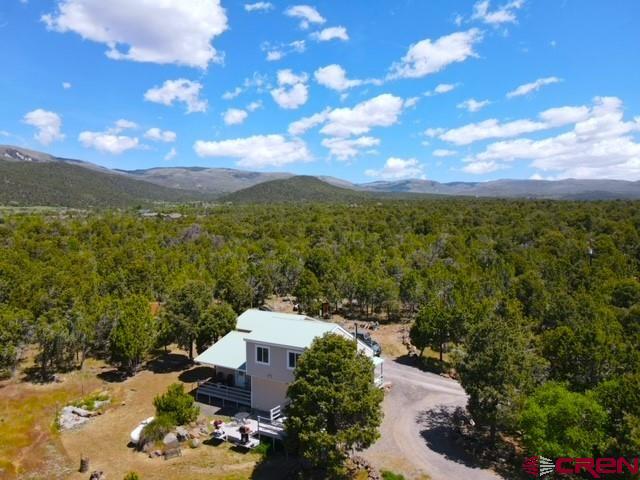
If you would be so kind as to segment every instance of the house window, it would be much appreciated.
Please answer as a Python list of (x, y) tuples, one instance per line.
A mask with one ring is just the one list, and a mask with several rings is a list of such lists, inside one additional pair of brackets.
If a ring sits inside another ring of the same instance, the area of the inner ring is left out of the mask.
[(298, 352), (288, 351), (288, 369), (295, 369), (297, 365), (298, 359), (300, 357), (301, 353)]
[(269, 354), (269, 347), (257, 346), (256, 349), (256, 363), (264, 364), (265, 365), (269, 365), (270, 361)]

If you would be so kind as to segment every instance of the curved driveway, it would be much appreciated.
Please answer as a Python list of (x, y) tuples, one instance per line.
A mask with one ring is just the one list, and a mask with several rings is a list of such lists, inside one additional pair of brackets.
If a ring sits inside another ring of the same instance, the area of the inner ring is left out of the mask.
[(448, 438), (448, 424), (447, 413), (459, 406), (464, 407), (466, 403), (466, 394), (460, 385), (455, 381), (422, 371), (414, 367), (402, 364), (387, 358), (384, 365), (385, 382), (391, 383), (391, 389), (385, 396), (383, 409), (385, 416), (381, 429), (381, 437), (376, 444), (361, 454), (378, 467), (400, 472), (413, 479), (419, 479), (427, 474), (432, 480), (450, 480), (454, 479), (475, 480), (495, 480), (503, 478), (492, 471), (474, 467), (472, 459), (467, 458)]

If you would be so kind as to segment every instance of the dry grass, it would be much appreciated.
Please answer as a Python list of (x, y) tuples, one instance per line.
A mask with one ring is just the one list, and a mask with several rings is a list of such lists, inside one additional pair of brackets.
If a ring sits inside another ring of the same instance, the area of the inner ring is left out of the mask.
[[(110, 479), (122, 479), (127, 472), (136, 471), (144, 480), (179, 478), (183, 480), (220, 479), (237, 480), (252, 478), (279, 479), (286, 464), (282, 460), (260, 464), (262, 457), (255, 453), (240, 453), (223, 444), (218, 446), (204, 445), (197, 449), (183, 448), (183, 456), (166, 461), (158, 458), (153, 459), (128, 447), (129, 435), (138, 422), (154, 414), (152, 402), (154, 396), (165, 391), (168, 385), (179, 380), (186, 370), (175, 364), (166, 369), (145, 370), (122, 382), (110, 383), (101, 379), (111, 369), (99, 362), (89, 361), (83, 370), (64, 375), (61, 382), (42, 385), (36, 385), (18, 380), (0, 383), (0, 479), (87, 479), (87, 474), (77, 473), (81, 455), (90, 459), (90, 470), (103, 470)], [(76, 430), (59, 432), (55, 428), (56, 413), (60, 408), (93, 392), (108, 390), (112, 397), (112, 403), (104, 412)], [(173, 351), (172, 359), (181, 357)], [(195, 385), (186, 384), (187, 390)]]

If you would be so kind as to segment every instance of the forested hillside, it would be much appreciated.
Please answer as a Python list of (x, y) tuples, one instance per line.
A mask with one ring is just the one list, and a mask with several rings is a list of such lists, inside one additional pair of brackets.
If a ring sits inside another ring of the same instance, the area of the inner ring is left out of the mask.
[[(518, 435), (531, 450), (561, 443), (563, 455), (583, 455), (586, 447), (632, 455), (640, 449), (640, 352), (640, 234), (640, 204), (632, 202), (587, 202), (511, 201), (448, 199), (405, 202), (362, 203), (358, 205), (223, 206), (205, 210), (186, 210), (182, 219), (141, 219), (133, 213), (97, 213), (63, 219), (53, 215), (6, 215), (0, 226), (0, 360), (8, 370), (15, 365), (25, 344), (36, 344), (42, 374), (75, 367), (83, 356), (102, 356), (119, 365), (130, 365), (126, 347), (138, 343), (140, 327), (158, 346), (174, 341), (201, 350), (230, 328), (229, 313), (260, 305), (269, 294), (296, 295), (305, 310), (315, 313), (321, 300), (366, 317), (378, 311), (382, 321), (414, 321), (426, 330), (425, 344), (446, 347), (456, 359), (462, 383), (471, 396), (470, 409), (478, 425)], [(165, 302), (164, 314), (154, 322), (139, 313), (151, 301)], [(568, 441), (554, 425), (559, 415), (576, 431)], [(202, 315), (183, 315), (187, 305), (194, 306)]]
[(0, 159), (0, 205), (28, 205), (61, 206), (81, 208), (92, 207), (124, 207), (161, 201), (172, 202), (199, 200), (210, 198), (200, 193), (169, 188), (134, 179), (127, 176), (59, 161), (52, 161), (37, 163), (8, 161)]

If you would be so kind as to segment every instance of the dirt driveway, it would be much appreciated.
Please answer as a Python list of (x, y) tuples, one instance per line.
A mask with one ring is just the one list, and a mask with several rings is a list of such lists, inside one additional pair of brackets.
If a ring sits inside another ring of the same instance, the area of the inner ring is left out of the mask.
[(445, 412), (466, 404), (466, 394), (457, 382), (402, 364), (387, 358), (384, 365), (385, 381), (392, 383), (390, 391), (386, 394), (383, 407), (385, 415), (381, 430), (381, 439), (362, 454), (376, 466), (403, 474), (411, 479), (430, 478), (434, 480), (450, 480), (454, 479), (475, 480), (496, 480), (502, 478), (494, 472), (474, 467), (472, 459), (467, 458), (448, 441), (443, 422), (439, 422), (439, 417)]

